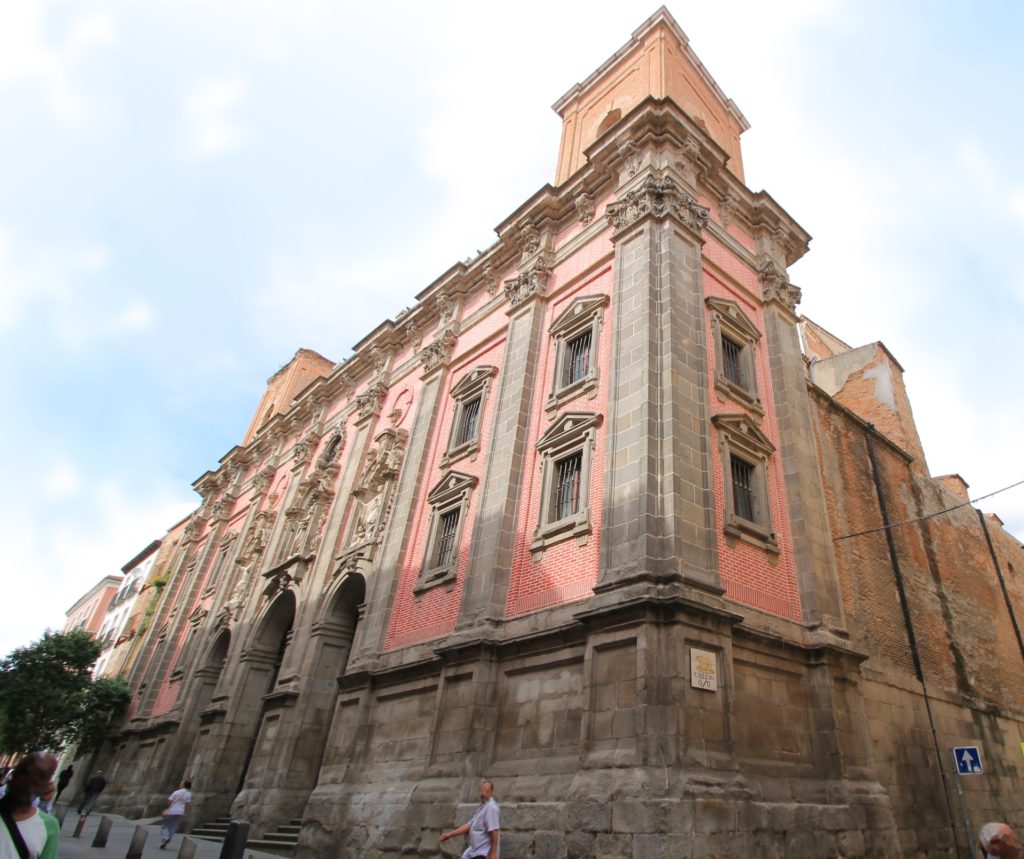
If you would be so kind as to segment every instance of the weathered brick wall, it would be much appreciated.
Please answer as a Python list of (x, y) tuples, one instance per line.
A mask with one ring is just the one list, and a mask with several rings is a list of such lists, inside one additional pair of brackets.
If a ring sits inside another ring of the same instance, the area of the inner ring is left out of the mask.
[[(896, 523), (892, 530), (932, 710), (943, 768), (952, 779), (952, 746), (977, 745), (982, 749), (987, 774), (963, 780), (975, 825), (991, 818), (1019, 820), (1024, 810), (1021, 791), (1024, 769), (1020, 743), (1024, 738), (1024, 662), (977, 513), (970, 505), (929, 518), (922, 518), (962, 502), (939, 481), (923, 476), (904, 452), (876, 437), (875, 450), (890, 522)], [(865, 704), (874, 761), (894, 803), (904, 854), (936, 851), (948, 840), (949, 814), (921, 685), (915, 677), (911, 648), (884, 531), (845, 538), (882, 525), (867, 448), (864, 423), (821, 393), (813, 395), (818, 405), (818, 441), (835, 544), (838, 572), (852, 643), (869, 656), (863, 667)], [(1005, 571), (1024, 562), (1024, 553), (1015, 539), (990, 523), (1017, 613), (1023, 605), (1020, 579)], [(955, 794), (949, 793), (957, 828), (962, 829)]]

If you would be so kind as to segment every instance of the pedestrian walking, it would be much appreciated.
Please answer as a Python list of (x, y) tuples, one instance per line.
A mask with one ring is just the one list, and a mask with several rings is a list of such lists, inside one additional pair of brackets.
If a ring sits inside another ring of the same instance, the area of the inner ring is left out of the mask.
[(78, 813), (81, 817), (90, 813), (98, 798), (105, 788), (107, 783), (102, 771), (98, 770), (86, 783), (85, 788), (85, 795), (78, 809)]
[(178, 789), (171, 794), (168, 799), (169, 804), (164, 813), (161, 828), (161, 838), (160, 849), (164, 849), (178, 829), (186, 816), (192, 799), (191, 790), (192, 784), (191, 780), (184, 780)]
[(57, 781), (57, 790), (53, 801), (59, 801), (60, 795), (70, 782), (74, 773), (73, 765), (69, 765), (60, 772)]
[(493, 782), (485, 779), (480, 786), (480, 805), (467, 823), (449, 832), (443, 833), (439, 839), (439, 844), (451, 838), (468, 833), (468, 845), (461, 855), (461, 859), (499, 859), (500, 823), (500, 812), (499, 807), (493, 796), (494, 790)]

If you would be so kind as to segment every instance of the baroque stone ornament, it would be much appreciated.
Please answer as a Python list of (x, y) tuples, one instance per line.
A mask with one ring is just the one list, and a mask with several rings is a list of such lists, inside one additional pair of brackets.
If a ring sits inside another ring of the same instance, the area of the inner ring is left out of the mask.
[(384, 374), (390, 359), (390, 354), (388, 350), (378, 346), (374, 346), (370, 351), (370, 360), (373, 367), (374, 376), (380, 376)]
[(595, 212), (595, 203), (589, 194), (584, 191), (579, 194), (575, 199), (575, 205), (577, 212), (579, 221), (586, 227), (592, 223)]
[(791, 312), (795, 312), (796, 307), (801, 299), (801, 292), (800, 288), (790, 283), (788, 273), (778, 268), (772, 260), (767, 259), (758, 267), (758, 273), (762, 288), (762, 300), (766, 303), (774, 301), (780, 303)]
[(450, 327), (443, 330), (436, 339), (426, 346), (418, 353), (418, 357), (425, 372), (430, 372), (449, 362), (457, 340), (457, 333)]
[(378, 541), (384, 529), (392, 506), (393, 488), (403, 461), (408, 434), (403, 430), (389, 428), (380, 433), (375, 440), (375, 446), (368, 451), (362, 474), (352, 493), (358, 502), (355, 521), (348, 542), (350, 548)]
[(182, 539), (184, 543), (192, 542), (197, 538), (205, 522), (203, 518), (197, 515), (192, 517), (183, 530)]
[(619, 146), (619, 153), (623, 158), (626, 172), (629, 177), (635, 176), (639, 171), (642, 160), (642, 154), (635, 141), (630, 140), (626, 140)]
[(506, 296), (512, 308), (516, 308), (535, 295), (544, 295), (550, 275), (550, 270), (546, 260), (540, 259), (531, 267), (514, 278), (505, 281), (504, 287)]
[(519, 239), (519, 246), (522, 252), (526, 256), (530, 256), (536, 253), (540, 249), (541, 239), (540, 234), (536, 228), (531, 224), (527, 224), (522, 227)]
[(441, 327), (448, 326), (454, 320), (458, 310), (458, 304), (449, 296), (442, 293), (436, 297), (435, 305)]
[(732, 221), (738, 205), (739, 201), (732, 193), (727, 191), (719, 200), (718, 207), (719, 221), (723, 227), (728, 227)]
[(498, 292), (499, 280), (498, 274), (489, 262), (483, 269), (483, 282), (486, 292), (492, 297)]
[(360, 420), (375, 416), (379, 414), (388, 390), (387, 386), (381, 382), (377, 382), (372, 385), (363, 393), (356, 397), (356, 402), (358, 414)]
[(656, 177), (652, 175), (647, 177), (640, 187), (631, 191), (615, 202), (608, 205), (606, 215), (613, 230), (617, 232), (629, 227), (646, 216), (662, 218), (672, 214), (698, 234), (706, 227), (709, 216), (709, 209), (701, 205), (670, 177)]
[(275, 469), (268, 465), (261, 470), (254, 476), (252, 485), (254, 493), (258, 495), (263, 494), (270, 486), (273, 480), (275, 473)]

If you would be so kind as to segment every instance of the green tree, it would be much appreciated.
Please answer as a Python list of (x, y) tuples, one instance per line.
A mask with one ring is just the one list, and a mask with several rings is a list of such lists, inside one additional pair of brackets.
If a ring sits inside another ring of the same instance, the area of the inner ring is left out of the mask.
[(97, 749), (113, 715), (127, 704), (130, 698), (129, 688), (123, 680), (105, 678), (93, 679), (90, 670), (101, 652), (101, 646), (90, 633), (76, 631), (69, 633), (47, 633), (32, 645), (12, 651), (0, 664), (0, 752), (10, 754), (22, 753), (34, 749), (59, 750), (69, 744), (75, 744), (81, 754)]

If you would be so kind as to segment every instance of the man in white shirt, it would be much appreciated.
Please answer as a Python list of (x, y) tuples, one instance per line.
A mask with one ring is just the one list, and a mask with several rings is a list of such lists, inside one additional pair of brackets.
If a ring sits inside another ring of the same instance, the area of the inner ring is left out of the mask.
[(462, 854), (462, 859), (499, 859), (500, 819), (500, 809), (493, 797), (494, 787), (493, 782), (486, 780), (481, 783), (480, 790), (481, 804), (473, 815), (468, 823), (440, 836), (439, 843), (463, 834), (469, 833), (468, 846)]
[(161, 838), (160, 849), (164, 849), (180, 826), (186, 814), (193, 797), (190, 791), (192, 784), (190, 780), (186, 780), (181, 783), (180, 788), (172, 793), (168, 798), (169, 804), (164, 813), (161, 828)]

